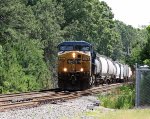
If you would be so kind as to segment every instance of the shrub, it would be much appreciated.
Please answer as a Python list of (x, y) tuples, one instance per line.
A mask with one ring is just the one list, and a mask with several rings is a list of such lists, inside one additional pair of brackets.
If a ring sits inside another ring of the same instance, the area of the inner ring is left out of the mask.
[(126, 109), (133, 108), (134, 104), (135, 96), (135, 89), (133, 85), (129, 85), (131, 86), (123, 86), (116, 89), (110, 93), (105, 95), (100, 95), (99, 98), (101, 102), (101, 105), (105, 107), (119, 109)]

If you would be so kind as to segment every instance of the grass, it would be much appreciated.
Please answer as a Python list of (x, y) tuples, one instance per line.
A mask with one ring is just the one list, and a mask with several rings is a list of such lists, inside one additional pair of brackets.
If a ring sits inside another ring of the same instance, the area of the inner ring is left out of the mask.
[[(135, 89), (134, 85), (129, 85), (131, 86), (123, 86), (113, 90), (111, 93), (105, 94), (101, 94), (98, 96), (100, 100), (101, 104), (101, 105), (98, 109), (90, 111), (87, 112), (83, 114), (85, 117), (93, 119), (150, 119), (150, 109), (133, 109), (135, 100)], [(82, 116), (74, 118), (75, 119), (82, 119)], [(106, 107), (108, 108), (103, 108)]]
[(135, 90), (134, 86), (130, 85), (132, 86), (123, 86), (116, 89), (110, 93), (109, 94), (101, 95), (98, 96), (102, 106), (109, 108), (118, 109), (130, 109), (134, 107), (135, 97)]
[(100, 111), (102, 110), (91, 111), (86, 113), (86, 116), (91, 117), (95, 119), (150, 119), (150, 109), (140, 109), (142, 110), (138, 109), (129, 109), (127, 110), (118, 110), (106, 112)]

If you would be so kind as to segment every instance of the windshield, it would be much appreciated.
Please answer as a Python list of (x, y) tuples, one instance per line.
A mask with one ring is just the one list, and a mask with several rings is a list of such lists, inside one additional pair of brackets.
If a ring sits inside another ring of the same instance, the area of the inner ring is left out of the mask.
[(72, 51), (73, 50), (73, 46), (60, 46), (59, 49), (61, 51)]
[(90, 51), (90, 47), (88, 46), (76, 45), (75, 48), (75, 50), (82, 51)]
[(77, 45), (73, 46), (69, 45), (71, 46), (66, 45), (68, 46), (64, 45), (62, 46), (60, 46), (59, 49), (61, 51), (74, 51), (72, 50), (81, 51), (90, 51), (90, 47), (88, 46)]

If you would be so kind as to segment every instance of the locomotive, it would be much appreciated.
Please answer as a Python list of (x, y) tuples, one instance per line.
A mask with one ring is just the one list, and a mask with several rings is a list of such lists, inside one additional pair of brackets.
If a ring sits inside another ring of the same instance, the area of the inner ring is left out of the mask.
[(105, 56), (100, 55), (94, 51), (93, 47), (90, 43), (83, 41), (67, 41), (60, 43), (58, 46), (58, 87), (64, 90), (65, 89), (78, 90), (89, 88), (95, 85), (102, 83), (124, 82), (130, 78), (132, 74), (131, 68), (128, 65), (119, 63), (119, 62), (114, 61), (109, 58)]

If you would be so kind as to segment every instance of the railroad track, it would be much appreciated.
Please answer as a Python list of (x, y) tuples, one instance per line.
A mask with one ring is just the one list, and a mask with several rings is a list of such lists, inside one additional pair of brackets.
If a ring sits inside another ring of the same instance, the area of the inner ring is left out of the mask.
[[(122, 83), (119, 83), (115, 84), (107, 85), (96, 87), (82, 91), (76, 91), (72, 92), (66, 91), (55, 91), (55, 90), (40, 92), (36, 92), (22, 93), (16, 94), (0, 95), (0, 111), (4, 111), (12, 109), (21, 108), (25, 108), (34, 107), (42, 104), (49, 103), (57, 103), (58, 101), (61, 102), (67, 100), (72, 99), (83, 96), (88, 95), (104, 92), (112, 90), (112, 89), (123, 85)], [(129, 82), (126, 84), (130, 84)]]

